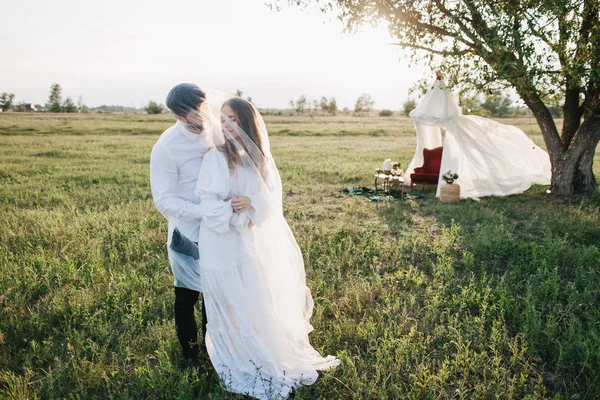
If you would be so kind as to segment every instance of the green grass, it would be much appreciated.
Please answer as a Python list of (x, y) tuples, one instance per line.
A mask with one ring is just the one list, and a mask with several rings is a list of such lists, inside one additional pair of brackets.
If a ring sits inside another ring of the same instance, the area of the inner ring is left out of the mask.
[[(413, 200), (379, 203), (339, 193), (345, 186), (372, 185), (371, 174), (385, 157), (409, 163), (415, 145), (414, 132), (407, 118), (267, 117), (272, 147), (284, 184), (286, 216), (304, 255), (308, 280), (315, 302), (311, 343), (324, 354), (336, 354), (343, 366), (324, 374), (315, 385), (299, 390), (296, 399), (497, 398), (600, 398), (600, 195), (563, 201), (545, 195), (545, 187), (534, 187), (523, 195), (443, 204), (428, 189)], [(222, 390), (209, 363), (193, 374), (179, 369), (180, 349), (174, 332), (172, 279), (165, 251), (166, 221), (153, 207), (148, 180), (149, 152), (159, 133), (172, 123), (167, 116), (105, 115), (0, 114), (0, 398), (7, 398), (235, 398)], [(521, 127), (540, 145), (539, 131), (526, 119), (509, 121)], [(600, 156), (597, 152), (594, 169), (600, 180)]]

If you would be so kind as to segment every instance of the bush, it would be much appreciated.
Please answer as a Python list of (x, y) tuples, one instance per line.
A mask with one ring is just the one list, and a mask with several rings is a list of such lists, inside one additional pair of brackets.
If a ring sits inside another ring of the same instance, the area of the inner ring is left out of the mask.
[(388, 117), (393, 116), (393, 111), (386, 109), (379, 111), (379, 116), (382, 117)]
[(163, 113), (164, 109), (164, 106), (154, 101), (150, 101), (144, 108), (145, 111), (149, 114), (159, 114)]
[(408, 100), (404, 102), (403, 107), (403, 111), (404, 115), (408, 116), (411, 111), (416, 108), (417, 105), (416, 100), (412, 99), (408, 99)]

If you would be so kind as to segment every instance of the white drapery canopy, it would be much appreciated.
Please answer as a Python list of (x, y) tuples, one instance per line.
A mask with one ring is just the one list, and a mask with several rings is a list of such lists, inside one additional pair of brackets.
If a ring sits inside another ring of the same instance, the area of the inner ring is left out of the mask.
[[(461, 198), (476, 198), (486, 196), (503, 196), (522, 193), (534, 184), (549, 185), (551, 176), (551, 167), (548, 154), (531, 140), (521, 129), (479, 116), (463, 115), (457, 99), (439, 79), (421, 102), (409, 115), (413, 120), (416, 129), (417, 143), (415, 154), (405, 173), (405, 183), (410, 184), (410, 175), (415, 168), (423, 165), (423, 149), (430, 149), (443, 146), (443, 152), (436, 196), (439, 197), (443, 174), (449, 170), (459, 175), (458, 182), (461, 188)], [(442, 138), (442, 129), (445, 133)]]

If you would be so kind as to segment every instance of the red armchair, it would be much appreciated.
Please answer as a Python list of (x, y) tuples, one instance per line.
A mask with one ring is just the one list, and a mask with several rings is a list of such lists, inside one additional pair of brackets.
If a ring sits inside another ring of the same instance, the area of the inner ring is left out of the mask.
[(424, 149), (423, 152), (424, 161), (423, 166), (414, 169), (414, 172), (410, 176), (412, 184), (433, 184), (437, 185), (439, 178), (443, 148), (441, 146), (433, 149)]

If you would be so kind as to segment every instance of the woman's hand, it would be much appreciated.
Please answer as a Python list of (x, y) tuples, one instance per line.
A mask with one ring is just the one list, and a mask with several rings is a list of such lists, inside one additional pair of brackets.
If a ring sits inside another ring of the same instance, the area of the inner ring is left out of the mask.
[(231, 203), (232, 207), (235, 212), (243, 212), (248, 210), (252, 207), (251, 199), (245, 196), (240, 196), (236, 194), (234, 194), (234, 198)]

